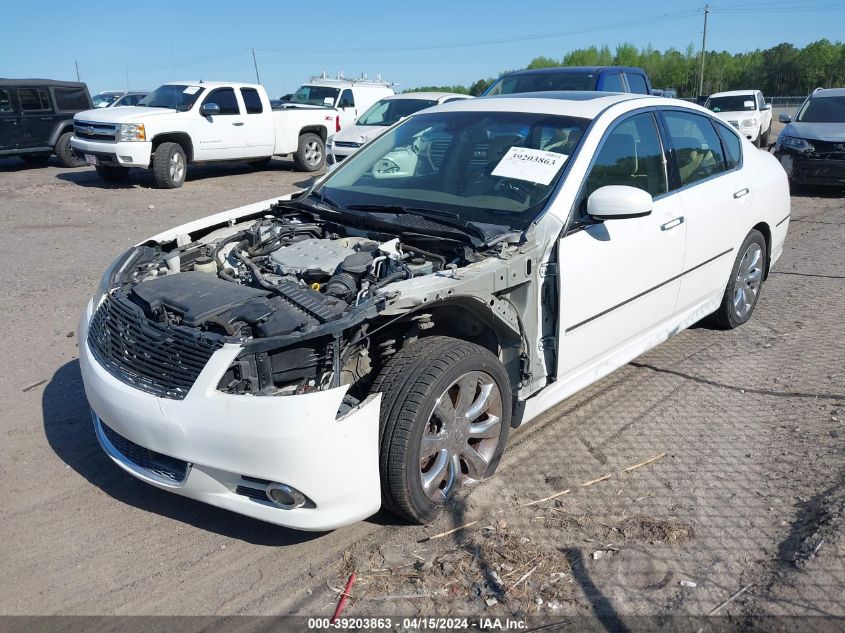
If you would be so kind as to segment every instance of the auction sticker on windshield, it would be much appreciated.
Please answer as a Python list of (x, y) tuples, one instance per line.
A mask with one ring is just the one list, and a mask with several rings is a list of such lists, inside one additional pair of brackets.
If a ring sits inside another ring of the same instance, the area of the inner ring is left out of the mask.
[(563, 165), (568, 157), (562, 154), (529, 148), (511, 147), (492, 171), (491, 175), (527, 181), (545, 185), (549, 184)]
[(196, 86), (187, 86), (183, 91), (184, 94), (192, 95), (196, 93), (200, 90), (200, 87)]

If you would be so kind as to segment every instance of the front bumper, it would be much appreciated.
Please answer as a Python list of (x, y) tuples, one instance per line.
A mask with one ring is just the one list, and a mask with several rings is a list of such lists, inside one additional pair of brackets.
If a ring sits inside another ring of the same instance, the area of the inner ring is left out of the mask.
[(339, 145), (333, 142), (332, 141), (330, 152), (334, 162), (339, 162), (355, 153), (359, 149), (360, 145), (355, 146), (349, 145)]
[[(361, 520), (377, 512), (381, 503), (378, 455), (380, 395), (372, 396), (344, 416), (336, 418), (345, 392), (343, 387), (301, 396), (263, 397), (231, 395), (216, 391), (217, 383), (241, 347), (228, 344), (214, 354), (183, 401), (161, 398), (138, 390), (114, 377), (94, 359), (87, 345), (87, 333), (94, 306), (90, 302), (79, 323), (80, 365), (86, 395), (93, 411), (98, 438), (111, 459), (130, 474), (157, 487), (245, 515), (287, 527), (316, 531), (329, 530)], [(287, 510), (273, 504), (261, 494), (269, 482), (285, 484), (299, 490), (309, 501), (304, 507)], [(159, 469), (147, 461), (184, 463), (184, 471), (162, 477)]]
[(152, 152), (152, 143), (139, 141), (114, 143), (110, 142), (85, 140), (74, 136), (71, 139), (71, 148), (76, 155), (84, 159), (85, 155), (97, 156), (98, 164), (109, 166), (148, 168), (150, 164)]
[(789, 152), (776, 151), (775, 156), (780, 162), (792, 182), (799, 184), (838, 186), (845, 186), (845, 160), (837, 159), (815, 158), (811, 156), (794, 154)]

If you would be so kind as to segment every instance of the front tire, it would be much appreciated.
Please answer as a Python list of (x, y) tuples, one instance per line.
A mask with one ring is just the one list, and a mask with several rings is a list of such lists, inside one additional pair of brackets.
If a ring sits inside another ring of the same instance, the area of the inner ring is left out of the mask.
[(293, 156), (296, 171), (312, 172), (322, 169), (325, 165), (326, 159), (325, 145), (322, 139), (319, 135), (312, 133), (305, 133), (300, 136), (299, 141), (298, 149)]
[(70, 140), (72, 136), (72, 132), (64, 132), (59, 138), (55, 146), (54, 151), (63, 167), (72, 168), (80, 167), (86, 164), (85, 160), (74, 155), (70, 144)]
[(749, 321), (761, 293), (767, 260), (767, 246), (764, 236), (755, 229), (749, 233), (739, 250), (720, 306), (712, 316), (713, 323), (722, 329), (734, 329)]
[(97, 165), (95, 168), (98, 175), (104, 180), (108, 182), (123, 182), (128, 176), (129, 172), (129, 168), (120, 166)]
[(763, 133), (761, 134), (760, 141), (760, 146), (765, 149), (768, 149), (769, 145), (771, 126), (771, 124), (768, 129)]
[(156, 183), (159, 188), (171, 189), (181, 187), (185, 180), (187, 168), (186, 154), (180, 144), (171, 142), (162, 142), (155, 150), (153, 162), (153, 170)]
[(447, 337), (434, 336), (422, 339), (398, 351), (386, 364), (375, 380), (371, 390), (382, 393), (380, 442), (380, 468), (384, 506), (406, 520), (423, 524), (434, 519), (465, 481), (481, 479), (492, 475), (504, 450), (511, 419), (511, 388), (507, 374), (499, 359), (486, 349), (475, 344)]

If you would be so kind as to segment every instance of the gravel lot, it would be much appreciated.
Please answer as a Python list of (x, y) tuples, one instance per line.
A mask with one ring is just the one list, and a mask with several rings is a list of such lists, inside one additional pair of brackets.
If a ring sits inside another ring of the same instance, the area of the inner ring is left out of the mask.
[[(110, 463), (95, 441), (77, 364), (76, 320), (107, 264), (131, 243), (168, 227), (232, 207), (291, 191), (308, 181), (280, 159), (261, 172), (239, 165), (193, 169), (183, 189), (156, 190), (149, 174), (137, 174), (120, 186), (105, 186), (91, 169), (28, 168), (15, 160), (0, 160), (0, 249), (12, 256), (0, 300), (6, 321), (0, 381), (2, 494), (0, 614), (331, 614), (337, 596), (328, 586), (342, 586), (353, 567), (360, 574), (347, 614), (537, 613), (595, 615), (603, 622), (635, 615), (706, 614), (744, 587), (751, 586), (719, 613), (733, 615), (845, 615), (845, 449), (845, 291), (845, 204), (842, 191), (806, 191), (793, 196), (792, 224), (783, 258), (767, 282), (754, 317), (745, 327), (727, 333), (696, 326), (565, 402), (522, 432), (514, 434), (496, 477), (481, 484), (436, 525), (423, 528), (398, 525), (386, 514), (329, 534), (294, 533), (165, 493), (132, 479)], [(421, 543), (422, 538), (479, 519), (477, 524), (447, 537)], [(572, 493), (527, 508), (520, 505), (568, 488)], [(622, 468), (662, 453), (664, 458), (625, 474)], [(425, 595), (412, 600), (371, 600), (408, 593)], [(581, 483), (611, 475), (589, 487)]]

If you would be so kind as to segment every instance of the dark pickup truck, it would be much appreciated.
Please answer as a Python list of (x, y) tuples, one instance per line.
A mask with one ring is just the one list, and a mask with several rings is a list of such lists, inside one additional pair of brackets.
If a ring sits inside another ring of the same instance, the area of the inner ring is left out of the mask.
[(485, 91), (484, 96), (533, 92), (558, 91), (600, 91), (645, 94), (651, 94), (652, 90), (650, 81), (645, 71), (640, 68), (620, 66), (582, 66), (577, 67), (557, 67), (517, 71), (502, 76)]
[(75, 113), (93, 108), (93, 104), (87, 87), (84, 83), (68, 82), (40, 79), (0, 79), (0, 157), (18, 156), (27, 163), (35, 165), (46, 165), (54, 152), (64, 167), (77, 167), (85, 164), (83, 160), (73, 155), (70, 146), (70, 139), (73, 133), (73, 117)]

